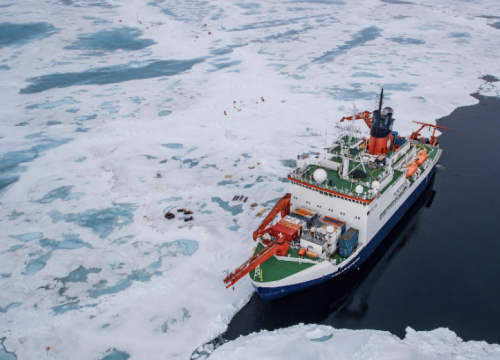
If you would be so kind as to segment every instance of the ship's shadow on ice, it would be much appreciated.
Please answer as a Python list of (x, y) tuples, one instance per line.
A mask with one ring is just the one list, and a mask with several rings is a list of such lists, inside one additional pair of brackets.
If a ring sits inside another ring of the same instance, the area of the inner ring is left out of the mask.
[(330, 323), (329, 319), (341, 310), (342, 316), (346, 321), (361, 319), (365, 316), (368, 310), (367, 300), (374, 285), (394, 258), (411, 240), (416, 240), (412, 237), (419, 225), (420, 214), (424, 207), (430, 207), (436, 193), (433, 189), (435, 174), (426, 189), (373, 253), (359, 269), (319, 285), (291, 295), (268, 302), (264, 302), (256, 292), (249, 302), (232, 320), (222, 338), (226, 340), (233, 340), (241, 335), (245, 335), (262, 330), (273, 330), (287, 327), (301, 323)]

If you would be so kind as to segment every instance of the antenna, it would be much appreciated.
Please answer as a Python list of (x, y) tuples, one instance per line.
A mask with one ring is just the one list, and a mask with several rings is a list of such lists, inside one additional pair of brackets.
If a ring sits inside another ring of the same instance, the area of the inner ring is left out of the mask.
[(383, 88), (382, 86), (381, 91), (379, 103), (379, 112), (381, 111), (383, 100)]

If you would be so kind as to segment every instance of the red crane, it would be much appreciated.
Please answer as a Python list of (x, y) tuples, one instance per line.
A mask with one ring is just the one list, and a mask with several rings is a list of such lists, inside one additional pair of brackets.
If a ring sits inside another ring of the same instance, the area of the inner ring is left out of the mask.
[[(354, 120), (364, 120), (365, 123), (368, 127), (370, 130), (373, 118), (371, 112), (367, 111), (363, 111), (365, 112), (361, 112), (355, 115), (355, 119)], [(345, 120), (352, 121), (353, 119), (353, 116), (350, 116), (346, 117), (342, 117), (342, 119), (340, 119), (340, 122), (343, 122)]]
[(283, 240), (279, 240), (273, 242), (269, 245), (265, 247), (260, 251), (227, 276), (224, 280), (227, 289), (228, 288), (233, 285), (252, 270), (275, 254), (281, 256), (285, 256), (289, 248), (289, 244)]
[[(285, 241), (286, 237), (282, 236), (276, 241), (265, 241), (266, 245), (264, 248), (227, 276), (224, 280), (227, 288), (233, 285), (244, 276), (275, 254), (281, 256), (285, 256), (289, 248), (289, 243)], [(253, 234), (253, 238), (254, 240), (270, 231), (272, 227), (267, 227), (276, 216), (277, 214), (281, 212), (281, 217), (283, 218), (290, 213), (291, 201), (291, 194), (287, 193), (280, 199)]]
[(253, 236), (254, 242), (259, 237), (270, 231), (270, 227), (266, 228), (276, 216), (281, 211), (281, 217), (283, 218), (290, 213), (291, 201), (290, 203), (291, 193), (287, 193), (279, 200), (275, 206), (266, 217), (260, 225), (257, 230), (254, 231)]
[(429, 144), (436, 147), (438, 138), (435, 135), (436, 130), (439, 129), (449, 130), (449, 128), (432, 124), (425, 123), (421, 122), (413, 121), (415, 123), (422, 125), (419, 129), (411, 134), (410, 139), (415, 140), (419, 140), (420, 136), (420, 131), (424, 129), (425, 127), (429, 127), (429, 131), (433, 127), (433, 131), (431, 136), (429, 140)]

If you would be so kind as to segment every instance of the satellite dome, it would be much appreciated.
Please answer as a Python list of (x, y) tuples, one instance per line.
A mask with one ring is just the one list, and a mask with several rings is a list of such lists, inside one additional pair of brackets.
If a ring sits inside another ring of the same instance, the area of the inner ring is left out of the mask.
[(357, 185), (355, 189), (356, 193), (360, 194), (363, 193), (363, 186), (361, 185)]
[(372, 187), (374, 190), (378, 190), (378, 189), (380, 186), (380, 182), (376, 181), (373, 181), (372, 183)]
[(327, 227), (326, 229), (328, 234), (332, 234), (334, 231), (334, 227), (332, 226), (327, 226)]
[(390, 114), (394, 114), (393, 109), (390, 107), (385, 107), (382, 111), (382, 115), (386, 116), (386, 115), (390, 113)]
[(320, 169), (315, 170), (313, 174), (313, 177), (315, 181), (319, 184), (322, 184), (327, 178), (327, 172), (322, 168), (318, 168)]

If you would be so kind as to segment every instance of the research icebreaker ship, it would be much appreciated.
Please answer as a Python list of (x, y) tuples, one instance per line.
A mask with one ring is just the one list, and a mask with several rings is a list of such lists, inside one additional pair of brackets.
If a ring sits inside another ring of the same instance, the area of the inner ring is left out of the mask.
[[(371, 113), (367, 111), (342, 118), (341, 122), (347, 120), (363, 120), (370, 129), (370, 139), (363, 138), (354, 127), (346, 127), (339, 132), (338, 137), (326, 151), (326, 157), (313, 163), (310, 157), (299, 156), (296, 169), (287, 176), (291, 183), (289, 193), (282, 197), (253, 234), (257, 244), (252, 257), (224, 279), (225, 287), (230, 287), (247, 274), (256, 290), (263, 300), (270, 300), (305, 289), (346, 273), (360, 266), (376, 248), (428, 185), (442, 152), (438, 145), (435, 130), (447, 128), (420, 122), (421, 128), (406, 138), (393, 131), (393, 110), (389, 107), (382, 108), (383, 91), (382, 89), (378, 109)], [(421, 137), (420, 131), (426, 127), (433, 130), (431, 138)], [(276, 222), (275, 218), (279, 213), (282, 218)], [(296, 206), (292, 211), (292, 203)]]

